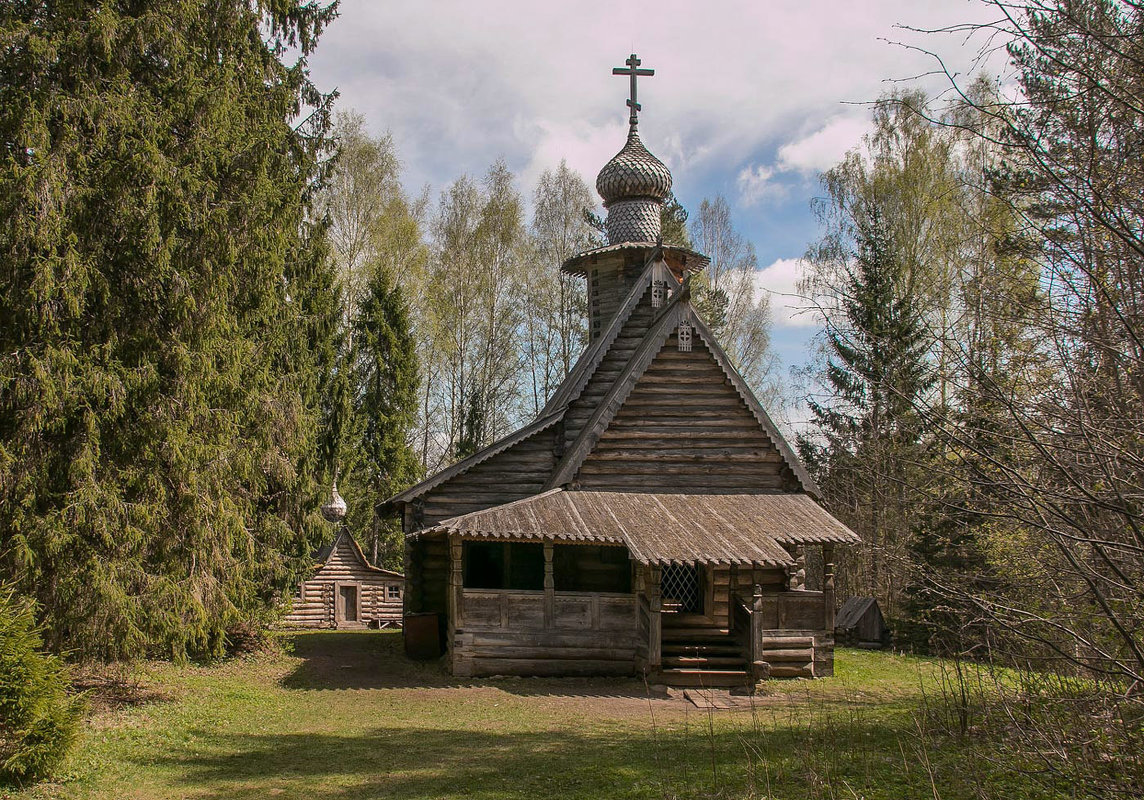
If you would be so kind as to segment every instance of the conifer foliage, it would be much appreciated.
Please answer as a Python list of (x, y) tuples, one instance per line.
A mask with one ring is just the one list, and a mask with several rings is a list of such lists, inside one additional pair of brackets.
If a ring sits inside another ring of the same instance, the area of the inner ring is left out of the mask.
[(8, 588), (0, 587), (0, 783), (27, 783), (48, 775), (63, 759), (77, 740), (83, 705), (81, 698), (67, 695), (67, 678), (57, 658), (41, 652), (42, 641), (34, 622), (31, 604), (17, 598)]
[(409, 441), (417, 420), (419, 376), (416, 342), (412, 334), (408, 304), (401, 288), (388, 274), (383, 265), (375, 264), (352, 328), (352, 345), (350, 351), (351, 418), (353, 427), (347, 447), (347, 460), (351, 464), (347, 483), (352, 497), (361, 498), (350, 510), (352, 528), (363, 532), (375, 563), (381, 558), (390, 568), (400, 568), (403, 555), (400, 540), (389, 542), (400, 533), (395, 520), (382, 520), (373, 509), (375, 504), (414, 483), (421, 475), (420, 462)]
[(146, 652), (220, 653), (227, 626), (265, 609), (306, 552), (304, 510), (316, 507), (314, 410), (337, 311), (321, 235), (309, 222), (308, 201), (324, 170), (329, 102), (309, 81), (305, 60), (335, 8), (296, 0), (265, 2), (158, 0), (100, 3), (23, 0), (0, 5), (0, 229), (0, 535), (0, 571), (43, 608), (49, 642), (89, 656), (120, 657)]

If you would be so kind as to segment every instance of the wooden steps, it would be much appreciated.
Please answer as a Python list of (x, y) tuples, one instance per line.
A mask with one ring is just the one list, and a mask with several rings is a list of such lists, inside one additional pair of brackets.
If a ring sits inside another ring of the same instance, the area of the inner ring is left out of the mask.
[(728, 629), (699, 624), (682, 624), (665, 618), (661, 647), (662, 681), (669, 686), (685, 688), (747, 688), (752, 684), (748, 669), (747, 657), (740, 642), (733, 637)]
[(683, 688), (695, 687), (706, 688), (745, 688), (750, 686), (751, 682), (748, 673), (744, 670), (681, 669), (665, 669), (661, 672), (664, 683), (669, 686)]
[(814, 676), (814, 637), (810, 635), (794, 635), (792, 636), (765, 636), (762, 642), (762, 658), (771, 665), (770, 676), (776, 678), (809, 678)]

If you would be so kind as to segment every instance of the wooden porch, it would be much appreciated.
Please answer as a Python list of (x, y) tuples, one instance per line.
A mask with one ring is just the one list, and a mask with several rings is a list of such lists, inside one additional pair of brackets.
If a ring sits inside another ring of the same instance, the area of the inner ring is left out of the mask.
[(681, 611), (676, 600), (663, 592), (663, 567), (629, 562), (633, 580), (630, 591), (558, 591), (554, 564), (557, 547), (570, 548), (573, 553), (593, 551), (591, 547), (550, 541), (529, 543), (543, 552), (543, 578), (539, 588), (479, 588), (466, 584), (465, 537), (455, 532), (448, 537), (449, 560), (445, 643), (451, 672), (457, 676), (522, 675), (645, 675), (651, 682), (682, 686), (726, 686), (748, 688), (769, 677), (815, 677), (833, 674), (833, 586), (819, 592), (789, 588), (789, 571), (783, 568), (695, 564), (694, 570), (703, 576), (702, 598), (696, 611)]

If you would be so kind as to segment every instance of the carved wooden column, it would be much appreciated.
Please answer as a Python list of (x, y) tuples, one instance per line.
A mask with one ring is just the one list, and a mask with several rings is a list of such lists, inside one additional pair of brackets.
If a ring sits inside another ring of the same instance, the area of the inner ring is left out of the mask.
[(770, 677), (770, 665), (763, 657), (763, 593), (761, 585), (754, 584), (751, 602), (751, 615), (749, 636), (750, 660), (753, 681), (757, 683)]
[(823, 587), (824, 616), (825, 629), (832, 634), (834, 629), (835, 611), (835, 583), (833, 553), (833, 545), (824, 543), (823, 548), (824, 576)]
[(662, 668), (662, 622), (661, 615), (662, 607), (661, 584), (661, 569), (657, 566), (649, 566), (648, 596), (650, 613), (649, 626), (648, 661), (649, 671), (655, 673), (660, 672)]
[(791, 589), (798, 590), (806, 590), (806, 555), (804, 546), (798, 545), (795, 549), (795, 570), (792, 579)]
[(554, 547), (553, 542), (545, 542), (543, 546), (544, 560), (544, 578), (543, 582), (544, 594), (544, 625), (547, 630), (553, 627), (555, 608), (553, 559)]

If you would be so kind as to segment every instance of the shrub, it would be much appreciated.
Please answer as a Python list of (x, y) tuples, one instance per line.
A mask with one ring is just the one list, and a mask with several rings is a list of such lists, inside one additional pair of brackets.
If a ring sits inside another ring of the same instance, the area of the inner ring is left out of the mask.
[(49, 776), (66, 756), (78, 738), (83, 708), (83, 699), (68, 694), (68, 681), (65, 669), (57, 657), (42, 652), (42, 638), (34, 620), (32, 604), (15, 596), (11, 590), (0, 586), (0, 783), (24, 784)]

